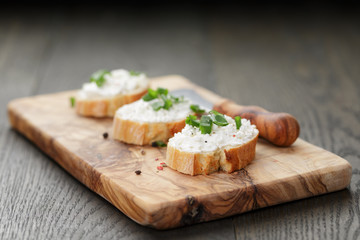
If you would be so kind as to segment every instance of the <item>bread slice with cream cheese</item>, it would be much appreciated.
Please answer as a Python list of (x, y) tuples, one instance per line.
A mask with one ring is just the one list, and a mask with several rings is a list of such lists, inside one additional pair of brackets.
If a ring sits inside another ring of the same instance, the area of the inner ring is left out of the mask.
[[(116, 111), (113, 124), (113, 138), (130, 144), (143, 145), (149, 145), (155, 142), (160, 141), (166, 143), (170, 137), (181, 130), (185, 125), (185, 119), (191, 112), (190, 107), (191, 103), (188, 99), (180, 100), (168, 94), (167, 90), (163, 89), (165, 94), (160, 94), (152, 99), (145, 98), (150, 94), (145, 95), (144, 98), (130, 104), (123, 106)], [(172, 105), (169, 107), (165, 107), (165, 101)], [(149, 90), (157, 94), (155, 90)]]
[(146, 93), (149, 86), (149, 81), (145, 74), (121, 69), (117, 70), (109, 71), (100, 70), (92, 75), (92, 81), (84, 84), (81, 90), (77, 93), (76, 100), (76, 112), (80, 115), (88, 117), (113, 117), (117, 109), (122, 106), (138, 100)]
[(257, 140), (259, 132), (254, 125), (251, 125), (250, 121), (246, 119), (241, 119), (241, 126), (237, 130), (236, 122), (230, 117), (223, 115), (229, 124), (225, 126), (219, 126), (214, 123), (210, 134), (202, 134), (199, 128), (186, 124), (185, 128), (180, 132), (176, 134), (173, 138), (169, 139), (166, 156), (166, 164), (173, 169), (185, 174), (194, 175), (198, 175), (202, 174), (206, 175), (221, 170), (230, 173), (245, 167), (254, 159)]

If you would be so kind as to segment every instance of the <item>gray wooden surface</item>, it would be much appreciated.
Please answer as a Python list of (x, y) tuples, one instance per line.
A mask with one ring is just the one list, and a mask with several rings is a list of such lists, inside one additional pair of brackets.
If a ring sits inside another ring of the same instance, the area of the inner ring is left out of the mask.
[[(263, 8), (224, 6), (219, 7), (191, 6), (178, 6), (164, 7), (159, 4), (142, 9), (136, 6), (60, 7), (47, 8), (30, 7), (0, 7), (0, 239), (52, 239), (77, 238), (179, 239), (360, 239), (360, 70), (360, 10), (356, 7), (337, 8), (303, 7), (299, 9), (276, 7)], [(140, 226), (132, 221), (103, 199), (89, 190), (66, 172), (25, 138), (11, 129), (7, 120), (6, 105), (11, 99), (78, 88), (85, 82), (93, 71), (102, 68), (114, 69), (119, 67), (143, 71), (152, 76), (180, 74), (221, 95), (232, 99), (241, 104), (255, 104), (272, 111), (282, 111), (292, 113), (300, 121), (302, 138), (339, 155), (349, 161), (353, 167), (353, 178), (347, 190), (267, 208), (220, 220), (167, 231), (158, 231)]]

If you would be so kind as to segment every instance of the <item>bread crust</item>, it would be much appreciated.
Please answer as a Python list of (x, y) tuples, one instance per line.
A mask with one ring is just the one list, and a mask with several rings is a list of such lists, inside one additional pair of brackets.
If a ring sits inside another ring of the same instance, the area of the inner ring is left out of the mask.
[(152, 142), (159, 141), (167, 142), (174, 134), (181, 131), (185, 126), (185, 119), (179, 121), (169, 122), (145, 122), (141, 123), (135, 121), (122, 119), (120, 116), (116, 115), (114, 118), (113, 131), (113, 138), (127, 143), (139, 145), (150, 145)]
[(258, 135), (258, 133), (253, 139), (246, 143), (235, 147), (226, 147), (215, 151), (207, 152), (194, 153), (181, 151), (175, 147), (171, 146), (167, 146), (166, 164), (173, 169), (185, 174), (194, 175), (207, 175), (216, 171), (221, 170), (230, 173), (245, 167), (255, 158), (256, 146)]
[(122, 106), (133, 102), (139, 100), (142, 96), (146, 94), (148, 87), (142, 87), (138, 89), (129, 94), (120, 94), (110, 98), (83, 99), (76, 99), (76, 112), (80, 115), (88, 117), (113, 117), (117, 109)]

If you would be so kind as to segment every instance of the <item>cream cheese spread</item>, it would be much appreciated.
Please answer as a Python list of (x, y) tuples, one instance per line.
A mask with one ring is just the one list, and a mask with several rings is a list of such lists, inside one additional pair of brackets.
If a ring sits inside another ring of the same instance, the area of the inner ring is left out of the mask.
[(174, 103), (172, 107), (168, 110), (164, 109), (161, 109), (157, 111), (153, 110), (151, 104), (159, 100), (157, 99), (150, 101), (145, 101), (141, 99), (137, 101), (123, 106), (116, 111), (116, 116), (121, 118), (121, 119), (134, 121), (139, 122), (168, 122), (179, 121), (185, 119), (188, 115), (192, 113), (191, 108), (190, 110), (191, 101), (185, 98), (184, 101), (179, 103)]
[(84, 83), (82, 89), (78, 93), (78, 98), (82, 99), (105, 98), (112, 97), (119, 94), (127, 94), (139, 88), (146, 88), (148, 84), (148, 79), (145, 74), (142, 73), (138, 75), (132, 75), (129, 71), (122, 69), (117, 69), (119, 70), (114, 70), (104, 76), (106, 82), (99, 88), (95, 82)]
[(168, 145), (174, 147), (179, 150), (186, 152), (196, 153), (203, 152), (210, 152), (218, 150), (225, 147), (232, 146), (238, 146), (246, 143), (253, 139), (259, 133), (255, 125), (251, 125), (250, 121), (246, 119), (241, 119), (241, 126), (237, 131), (235, 121), (231, 117), (224, 115), (229, 124), (226, 126), (218, 126), (215, 124), (212, 125), (212, 130), (211, 134), (201, 134), (200, 129), (187, 124), (184, 129), (180, 132), (175, 134), (173, 138), (170, 139)]

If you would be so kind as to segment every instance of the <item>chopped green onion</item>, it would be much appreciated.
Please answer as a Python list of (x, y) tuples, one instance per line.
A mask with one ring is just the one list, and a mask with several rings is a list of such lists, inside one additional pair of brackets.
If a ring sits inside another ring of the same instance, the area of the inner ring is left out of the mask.
[(146, 94), (141, 98), (145, 101), (150, 101), (156, 99), (161, 99), (161, 101), (158, 101), (152, 104), (151, 105), (156, 112), (162, 108), (168, 110), (172, 107), (174, 103), (178, 103), (184, 101), (182, 96), (178, 98), (168, 94), (168, 89), (158, 87), (157, 90), (152, 90), (154, 89), (149, 88), (147, 94)]
[(142, 74), (141, 72), (137, 72), (137, 71), (130, 70), (129, 72), (131, 76), (138, 76)]
[(151, 96), (154, 98), (156, 98), (158, 96), (158, 92), (157, 91), (150, 88), (149, 87), (148, 92), (150, 95)]
[(200, 123), (200, 127), (199, 127), (202, 134), (210, 134), (212, 129), (212, 120), (209, 116), (205, 115), (204, 114), (201, 118)]
[(158, 87), (160, 88), (157, 88), (157, 93), (160, 94), (167, 95), (168, 93), (168, 89), (162, 88)]
[(176, 97), (172, 95), (169, 94), (171, 99), (175, 102), (173, 103), (179, 103), (184, 101), (184, 96)]
[(241, 126), (241, 117), (239, 116), (235, 116), (234, 119), (236, 124), (236, 128), (239, 129)]
[(224, 115), (220, 113), (215, 110), (211, 110), (209, 113), (216, 115)]
[(167, 145), (162, 141), (154, 141), (156, 142), (152, 142), (152, 146), (155, 147), (166, 147)]
[(168, 99), (167, 96), (163, 95), (165, 94), (160, 94), (160, 97), (164, 103), (163, 106), (164, 109), (169, 110), (169, 109), (173, 104), (171, 100), (172, 99)]
[(211, 110), (210, 113), (212, 114), (211, 117), (214, 123), (215, 124), (219, 126), (225, 126), (229, 124), (223, 114), (220, 113), (214, 110)]
[(171, 100), (170, 99), (166, 99), (164, 103), (164, 104), (163, 108), (167, 110), (169, 110), (169, 109), (173, 104)]
[(162, 108), (164, 107), (164, 103), (161, 101), (157, 101), (151, 104), (151, 105), (154, 111), (158, 111)]
[(191, 105), (190, 108), (194, 113), (200, 114), (205, 112), (205, 110), (200, 108), (199, 105)]
[(70, 97), (70, 101), (71, 107), (75, 107), (76, 100), (75, 97)]
[(147, 94), (142, 97), (143, 100), (146, 101), (150, 101), (154, 99), (152, 96), (147, 93)]
[(167, 96), (163, 94), (159, 94), (160, 98), (160, 100), (161, 98), (163, 102), (164, 100), (164, 103), (167, 99)]
[(174, 102), (175, 103), (179, 102), (179, 97), (176, 97), (170, 94), (169, 95), (170, 97)]
[(199, 127), (200, 125), (199, 121), (198, 121), (196, 116), (192, 115), (190, 115), (186, 118), (185, 123), (194, 127)]
[(229, 124), (223, 115), (214, 115), (212, 118), (212, 119), (214, 123), (215, 124), (219, 126), (227, 126)]
[(97, 71), (91, 75), (90, 82), (95, 82), (98, 87), (104, 86), (102, 85), (105, 83), (106, 79), (105, 80), (104, 76), (111, 73), (107, 70), (99, 70)]
[(148, 93), (141, 98), (145, 101), (150, 101), (158, 97), (158, 93), (157, 91), (150, 88), (148, 89)]

